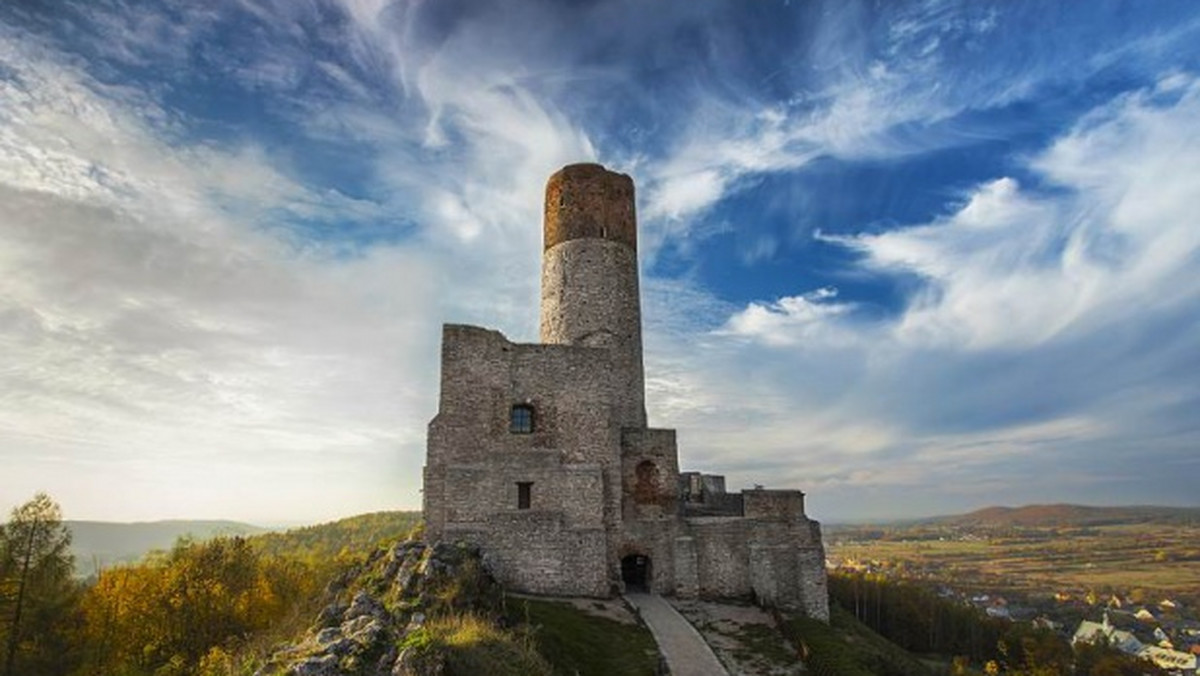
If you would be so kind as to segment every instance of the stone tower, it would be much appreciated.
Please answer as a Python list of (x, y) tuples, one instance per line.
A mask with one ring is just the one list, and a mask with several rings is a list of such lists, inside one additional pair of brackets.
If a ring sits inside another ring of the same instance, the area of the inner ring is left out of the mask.
[(439, 412), (429, 423), (424, 484), (425, 535), (431, 540), (470, 542), (482, 548), (486, 568), (507, 588), (525, 593), (604, 597), (634, 588), (683, 597), (754, 599), (766, 605), (801, 610), (813, 617), (828, 618), (823, 549), (818, 524), (805, 516), (802, 491), (756, 489), (727, 494), (722, 476), (679, 471), (676, 431), (646, 425), (634, 190), (632, 179), (594, 164), (574, 164), (555, 172), (546, 185), (540, 343), (514, 343), (497, 331), (467, 325), (443, 325)]
[(597, 164), (572, 164), (557, 171), (547, 182), (544, 207), (544, 243), (542, 264), (540, 342), (611, 349), (622, 391), (621, 400), (617, 402), (616, 420), (625, 427), (644, 427), (646, 423), (637, 252), (637, 228), (634, 200), (634, 183), (629, 176), (609, 171)]

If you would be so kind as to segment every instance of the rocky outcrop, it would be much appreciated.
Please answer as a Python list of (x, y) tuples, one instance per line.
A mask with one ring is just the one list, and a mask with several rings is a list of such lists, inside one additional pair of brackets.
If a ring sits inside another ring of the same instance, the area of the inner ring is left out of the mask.
[(255, 676), (445, 676), (445, 662), (420, 634), (428, 617), (456, 612), (489, 612), (496, 609), (502, 592), (483, 567), (478, 550), (466, 545), (439, 543), (431, 546), (413, 539), (376, 552), (365, 562), (332, 581), (326, 591), (330, 601), (320, 612), (301, 641), (279, 647)]

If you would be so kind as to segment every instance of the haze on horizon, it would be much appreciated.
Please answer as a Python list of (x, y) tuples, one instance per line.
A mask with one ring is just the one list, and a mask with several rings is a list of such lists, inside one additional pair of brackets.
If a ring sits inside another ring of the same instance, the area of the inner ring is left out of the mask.
[(16, 0), (0, 4), (0, 413), (0, 509), (49, 491), (70, 519), (131, 521), (179, 518), (304, 523), (387, 509), (419, 509), (425, 426), (436, 410), (440, 324), (451, 321), (497, 328), (514, 340), (536, 340), (542, 186), (560, 165), (592, 160), (633, 176), (638, 190), (648, 412), (653, 426), (678, 428), (682, 468), (725, 473), (733, 490), (755, 482), (807, 491), (809, 513), (824, 521), (948, 514), (996, 504), (1045, 503), (1199, 505), (1200, 432), (1200, 7), (1193, 2), (718, 2), (548, 1), (222, 0), (184, 7), (156, 0)]

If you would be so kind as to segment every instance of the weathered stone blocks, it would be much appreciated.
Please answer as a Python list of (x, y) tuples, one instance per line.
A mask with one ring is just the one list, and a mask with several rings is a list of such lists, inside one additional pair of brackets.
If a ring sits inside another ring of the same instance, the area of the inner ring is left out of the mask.
[[(570, 165), (551, 177), (546, 187), (540, 344), (515, 344), (496, 331), (456, 324), (443, 327), (440, 409), (430, 424), (423, 489), (427, 539), (474, 543), (483, 552), (485, 565), (505, 587), (530, 593), (605, 596), (622, 591), (626, 584), (644, 584), (654, 592), (686, 596), (754, 598), (765, 604), (800, 610), (824, 620), (828, 617), (823, 551), (817, 524), (804, 514), (804, 494), (793, 490), (754, 490), (728, 495), (721, 475), (680, 474), (675, 431), (646, 427), (633, 180), (594, 164)], [(518, 408), (523, 424), (510, 424)]]

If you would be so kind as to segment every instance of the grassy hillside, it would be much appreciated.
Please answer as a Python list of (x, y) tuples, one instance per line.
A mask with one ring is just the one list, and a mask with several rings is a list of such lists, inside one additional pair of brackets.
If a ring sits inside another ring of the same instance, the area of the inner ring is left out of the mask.
[(782, 629), (787, 639), (799, 649), (806, 662), (809, 672), (817, 676), (931, 676), (931, 670), (906, 651), (873, 631), (837, 605), (831, 607), (831, 622), (827, 625), (818, 621), (802, 617), (793, 617), (784, 622)]
[(332, 561), (340, 556), (360, 555), (374, 550), (380, 543), (402, 539), (417, 527), (421, 520), (421, 512), (385, 511), (354, 516), (332, 522), (277, 532), (265, 533), (252, 538), (252, 544), (263, 553), (290, 557), (311, 561)]
[(508, 621), (515, 625), (529, 627), (537, 650), (550, 664), (556, 676), (655, 676), (658, 665), (658, 651), (653, 637), (643, 625), (598, 616), (567, 603), (545, 599), (509, 598), (506, 604)]
[(416, 540), (392, 543), (373, 550), (366, 559), (349, 566), (328, 588), (335, 594), (306, 632), (262, 660), (242, 660), (243, 671), (275, 676), (299, 673), (361, 675), (399, 673), (426, 676), (473, 676), (480, 673), (498, 676), (654, 676), (659, 657), (652, 637), (620, 603), (595, 601), (583, 604), (510, 596), (485, 572), (478, 550), (461, 544), (427, 545)]

